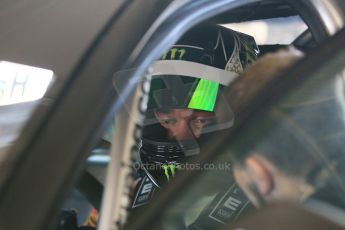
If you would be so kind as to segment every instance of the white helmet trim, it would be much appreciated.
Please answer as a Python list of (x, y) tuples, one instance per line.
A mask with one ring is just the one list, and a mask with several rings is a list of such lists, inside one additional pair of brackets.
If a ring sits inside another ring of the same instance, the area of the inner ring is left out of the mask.
[(189, 61), (177, 60), (159, 60), (153, 65), (153, 69), (152, 76), (165, 75), (178, 75), (204, 79), (214, 81), (226, 86), (230, 84), (234, 79), (238, 77), (237, 73), (202, 64)]

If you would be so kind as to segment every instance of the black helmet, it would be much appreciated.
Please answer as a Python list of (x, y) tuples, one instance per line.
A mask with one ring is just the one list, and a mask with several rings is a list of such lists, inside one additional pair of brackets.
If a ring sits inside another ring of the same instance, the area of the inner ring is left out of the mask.
[[(221, 95), (222, 88), (227, 85), (238, 76), (247, 65), (256, 60), (258, 51), (255, 41), (252, 37), (217, 25), (202, 25), (194, 28), (188, 32), (172, 47), (163, 54), (161, 58), (154, 64), (147, 112), (143, 130), (142, 145), (140, 151), (140, 157), (144, 170), (153, 183), (158, 186), (172, 178), (175, 172), (188, 157), (199, 153), (199, 144), (208, 132), (231, 127), (233, 123), (233, 114), (229, 106), (227, 115), (221, 118), (217, 117), (217, 108), (227, 106)], [(172, 123), (176, 124), (181, 121), (180, 127), (170, 128)], [(188, 128), (182, 128), (187, 124)]]

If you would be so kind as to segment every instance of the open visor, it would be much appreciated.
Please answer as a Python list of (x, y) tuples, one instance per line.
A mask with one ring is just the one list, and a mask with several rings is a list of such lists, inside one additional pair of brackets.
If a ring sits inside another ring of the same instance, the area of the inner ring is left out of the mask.
[[(212, 131), (231, 127), (233, 123), (233, 112), (222, 94), (223, 88), (231, 83), (239, 74), (207, 65), (188, 61), (174, 60), (165, 60), (161, 61), (157, 61), (154, 66), (152, 75), (151, 86), (149, 96), (147, 119), (145, 125), (153, 124), (155, 120), (153, 110), (166, 111), (173, 109), (190, 109), (212, 113), (206, 127), (204, 127), (203, 132)], [(227, 113), (222, 113), (222, 118), (217, 113), (218, 107), (222, 107)]]

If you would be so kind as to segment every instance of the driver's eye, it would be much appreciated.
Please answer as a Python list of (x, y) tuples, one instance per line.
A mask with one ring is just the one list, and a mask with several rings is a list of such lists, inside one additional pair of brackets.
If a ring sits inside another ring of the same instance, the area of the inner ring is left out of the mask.
[(176, 123), (176, 119), (164, 119), (163, 122), (168, 125), (172, 125)]
[(192, 120), (192, 123), (195, 125), (204, 125), (209, 123), (211, 121), (209, 119), (199, 118)]
[(196, 124), (203, 124), (207, 121), (204, 119), (196, 119), (192, 121)]

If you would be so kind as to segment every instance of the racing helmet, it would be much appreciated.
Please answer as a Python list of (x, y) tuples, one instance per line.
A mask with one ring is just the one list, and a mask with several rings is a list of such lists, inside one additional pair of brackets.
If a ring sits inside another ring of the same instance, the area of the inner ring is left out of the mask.
[[(207, 134), (222, 129), (231, 127), (234, 121), (233, 114), (222, 95), (222, 89), (238, 76), (246, 66), (255, 61), (259, 52), (258, 48), (253, 37), (218, 25), (203, 25), (194, 28), (187, 32), (179, 41), (163, 54), (159, 60), (155, 62), (153, 68), (150, 92), (143, 132), (141, 147), (139, 152), (142, 168), (153, 183), (158, 187), (174, 177), (175, 171), (180, 168), (188, 158), (200, 153), (200, 143), (206, 138)], [(217, 111), (219, 107), (226, 108), (226, 116), (217, 117)]]

